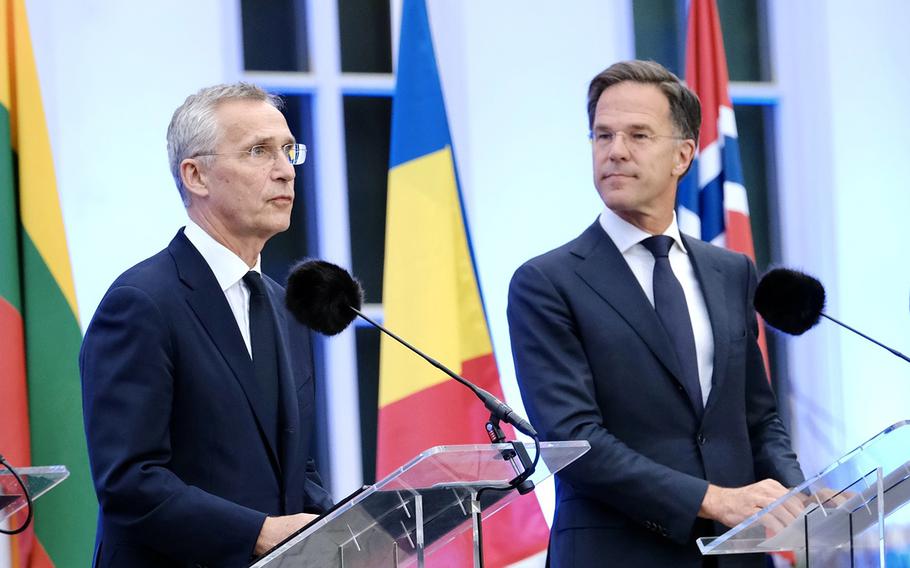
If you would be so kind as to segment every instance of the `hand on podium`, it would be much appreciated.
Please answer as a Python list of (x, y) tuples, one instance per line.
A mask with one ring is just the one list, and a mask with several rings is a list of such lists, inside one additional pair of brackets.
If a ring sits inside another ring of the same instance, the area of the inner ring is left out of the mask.
[(254, 551), (255, 556), (260, 556), (269, 550), (316, 518), (318, 515), (303, 513), (299, 514), (275, 517), (266, 517), (257, 540)]
[[(725, 488), (714, 485), (709, 485), (698, 514), (701, 517), (719, 522), (729, 527), (733, 527), (787, 493), (789, 490), (773, 479), (765, 479), (753, 484), (737, 488)], [(803, 509), (803, 503), (796, 498), (786, 500), (781, 507), (777, 507), (772, 515), (764, 515), (763, 524), (774, 533), (778, 532), (795, 520)]]

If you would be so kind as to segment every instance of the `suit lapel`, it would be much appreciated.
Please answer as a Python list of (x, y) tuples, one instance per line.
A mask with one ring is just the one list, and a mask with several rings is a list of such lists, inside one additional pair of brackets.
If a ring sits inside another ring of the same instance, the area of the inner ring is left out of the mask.
[(660, 322), (654, 309), (622, 255), (610, 238), (605, 233), (597, 221), (578, 238), (571, 252), (581, 259), (575, 271), (580, 278), (613, 308), (636, 332), (646, 344), (655, 356), (668, 370), (677, 382), (682, 385), (679, 365), (669, 339)]
[(192, 310), (200, 321), (217, 349), (233, 372), (243, 391), (251, 407), (262, 437), (268, 447), (273, 465), (280, 472), (275, 443), (265, 434), (268, 430), (264, 426), (264, 417), (268, 415), (257, 385), (251, 358), (238, 328), (237, 322), (214, 275), (202, 256), (184, 235), (183, 228), (171, 242), (168, 249), (175, 261), (180, 278), (188, 288), (186, 299)]
[(729, 349), (729, 324), (727, 316), (728, 305), (725, 293), (724, 278), (722, 271), (711, 254), (711, 245), (683, 234), (684, 241), (705, 301), (711, 325), (714, 344), (712, 387), (705, 409), (706, 414), (716, 398), (715, 394), (719, 389), (724, 378)]

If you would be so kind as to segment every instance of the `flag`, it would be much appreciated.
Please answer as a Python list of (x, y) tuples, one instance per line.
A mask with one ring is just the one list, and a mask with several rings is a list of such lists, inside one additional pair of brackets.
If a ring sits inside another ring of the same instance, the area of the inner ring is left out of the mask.
[(13, 466), (64, 464), (72, 474), (65, 482), (35, 502), (34, 528), (10, 541), (10, 558), (0, 558), (0, 564), (14, 567), (83, 566), (90, 563), (97, 506), (91, 484), (82, 421), (80, 385), (77, 360), (81, 339), (74, 287), (54, 172), (54, 165), (31, 44), (24, 0), (4, 0), (0, 13), (0, 66), (0, 234), (0, 402), (0, 450)]
[[(387, 326), (470, 380), (501, 398), (502, 392), (476, 274), (457, 176), (443, 99), (424, 0), (404, 0), (396, 87), (393, 101), (383, 294), (384, 319)], [(489, 443), (484, 426), (490, 414), (471, 392), (385, 336), (381, 344), (377, 462), (377, 478), (387, 475), (424, 450), (437, 445)], [(527, 494), (484, 522), (484, 543), (486, 566), (505, 566), (545, 550), (549, 531), (535, 496)], [(442, 565), (472, 565), (464, 547), (451, 546), (439, 553), (447, 555)], [(512, 427), (506, 427), (506, 436), (514, 439)]]
[[(681, 231), (717, 245), (745, 254), (754, 261), (755, 257), (746, 188), (744, 182), (738, 145), (738, 136), (733, 108), (729, 95), (727, 66), (720, 23), (715, 0), (691, 0), (688, 19), (685, 78), (688, 85), (698, 96), (701, 102), (702, 116), (698, 149), (692, 167), (679, 184), (677, 214)], [(768, 363), (764, 325), (759, 323), (759, 343), (768, 369)]]

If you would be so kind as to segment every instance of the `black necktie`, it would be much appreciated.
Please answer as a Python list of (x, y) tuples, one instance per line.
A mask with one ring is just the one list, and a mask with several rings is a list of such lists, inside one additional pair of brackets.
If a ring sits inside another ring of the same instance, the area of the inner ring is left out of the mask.
[(265, 404), (267, 415), (263, 417), (263, 427), (273, 444), (277, 441), (278, 421), (278, 361), (277, 342), (274, 317), (262, 277), (256, 271), (250, 271), (242, 278), (250, 290), (250, 331), (252, 359), (256, 381)]
[(665, 235), (656, 235), (643, 240), (641, 244), (653, 254), (655, 261), (653, 276), (654, 305), (658, 316), (670, 339), (679, 362), (682, 375), (681, 380), (699, 417), (703, 410), (702, 394), (698, 376), (698, 367), (695, 341), (687, 304), (683, 289), (671, 268), (668, 255), (673, 242), (672, 237)]

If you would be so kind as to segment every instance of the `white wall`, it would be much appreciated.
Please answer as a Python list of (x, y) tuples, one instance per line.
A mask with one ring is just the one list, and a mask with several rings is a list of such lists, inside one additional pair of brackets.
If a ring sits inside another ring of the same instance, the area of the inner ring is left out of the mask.
[[(782, 94), (777, 126), (781, 136), (778, 149), (784, 262), (820, 277), (828, 292), (827, 312), (902, 351), (910, 353), (910, 267), (903, 236), (910, 198), (902, 167), (910, 150), (910, 109), (910, 80), (902, 67), (910, 50), (910, 38), (902, 25), (910, 19), (910, 4), (897, 0), (879, 0), (863, 10), (848, 0), (797, 2), (778, 0), (771, 3), (771, 25), (778, 80)], [(897, 420), (910, 417), (910, 370), (904, 362), (825, 320), (815, 329), (789, 341), (790, 377), (796, 391), (794, 403), (797, 443), (807, 473), (815, 471)]]
[(207, 85), (224, 81), (236, 74), (236, 19), (228, 7), (234, 3), (212, 0), (139, 2), (27, 0), (27, 8), (67, 234), (82, 325), (85, 329), (105, 290), (120, 272), (164, 247), (186, 218), (167, 165), (165, 133), (171, 114), (187, 95)]
[[(873, 9), (857, 10), (855, 3), (841, 0), (828, 7), (829, 60), (831, 78), (833, 159), (832, 166), (835, 200), (838, 293), (830, 307), (832, 314), (905, 353), (910, 353), (910, 264), (905, 230), (910, 209), (910, 188), (905, 168), (910, 154), (910, 78), (905, 69), (910, 47), (906, 24), (910, 19), (910, 4), (897, 0), (879, 0)], [(894, 421), (910, 418), (910, 366), (859, 338), (845, 335), (841, 342), (842, 379), (847, 437), (850, 444), (861, 442)]]

